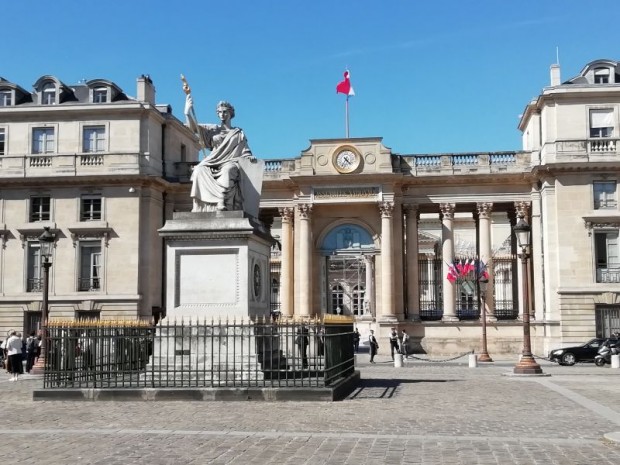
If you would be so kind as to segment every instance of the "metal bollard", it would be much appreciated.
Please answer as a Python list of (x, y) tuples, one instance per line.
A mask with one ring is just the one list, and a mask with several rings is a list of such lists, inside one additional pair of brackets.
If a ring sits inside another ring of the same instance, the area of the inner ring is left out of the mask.
[(477, 355), (473, 353), (472, 353), (470, 354), (469, 355), (469, 368), (476, 368), (477, 366)]
[(616, 368), (616, 369), (620, 368), (620, 354), (615, 354), (611, 356), (611, 368)]
[(403, 367), (403, 355), (398, 353), (394, 355), (394, 367), (399, 368), (399, 367)]

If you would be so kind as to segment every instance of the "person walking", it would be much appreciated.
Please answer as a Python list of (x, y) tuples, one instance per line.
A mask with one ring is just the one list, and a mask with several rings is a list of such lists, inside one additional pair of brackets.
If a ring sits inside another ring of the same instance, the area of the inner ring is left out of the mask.
[(393, 361), (394, 359), (394, 352), (399, 353), (399, 341), (398, 334), (395, 328), (391, 328), (390, 339), (390, 345), (391, 357)]
[(302, 368), (308, 368), (308, 358), (307, 351), (309, 343), (308, 333), (308, 329), (304, 327), (297, 329), (297, 335), (295, 341), (302, 359)]
[(409, 350), (409, 341), (410, 337), (407, 333), (405, 329), (402, 329), (401, 344), (401, 353), (406, 357), (404, 358), (408, 359), (409, 355), (408, 356)]
[(374, 358), (378, 351), (379, 347), (377, 340), (374, 335), (374, 330), (370, 330), (369, 340), (370, 354), (370, 363), (375, 363)]
[(20, 335), (14, 331), (12, 331), (6, 345), (8, 357), (9, 367), (9, 372), (12, 376), (9, 381), (18, 381), (18, 376), (21, 372), (22, 360), (22, 339)]
[(353, 334), (353, 340), (354, 352), (357, 353), (358, 353), (359, 349), (359, 345), (361, 336), (358, 329), (356, 327), (355, 330)]
[(37, 352), (38, 340), (37, 340), (35, 331), (32, 331), (26, 341), (26, 372), (29, 373), (34, 365)]

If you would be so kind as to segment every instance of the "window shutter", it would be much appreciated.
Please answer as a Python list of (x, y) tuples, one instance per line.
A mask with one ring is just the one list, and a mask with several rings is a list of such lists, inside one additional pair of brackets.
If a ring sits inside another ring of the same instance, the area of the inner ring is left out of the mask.
[(590, 112), (591, 128), (601, 128), (614, 127), (614, 121), (613, 110), (609, 109), (605, 109), (603, 110), (591, 110)]

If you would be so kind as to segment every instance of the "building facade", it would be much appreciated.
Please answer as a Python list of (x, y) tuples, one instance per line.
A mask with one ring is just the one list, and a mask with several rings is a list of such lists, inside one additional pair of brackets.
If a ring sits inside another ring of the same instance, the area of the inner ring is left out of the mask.
[[(374, 329), (384, 338), (392, 327), (407, 329), (419, 349), (437, 356), (481, 349), (481, 305), (486, 305), (490, 354), (519, 354), (523, 337), (522, 316), (527, 311), (531, 315), (533, 353), (542, 355), (552, 348), (620, 330), (620, 266), (618, 236), (620, 219), (616, 197), (619, 172), (620, 70), (618, 61), (598, 60), (586, 65), (579, 75), (562, 83), (559, 67), (551, 66), (551, 84), (527, 105), (518, 127), (523, 133), (523, 150), (510, 152), (400, 155), (391, 151), (380, 138), (311, 140), (310, 146), (294, 159), (266, 160), (260, 215), (278, 241), (272, 256), (272, 310), (286, 317), (307, 317), (330, 313), (353, 315), (362, 334)], [(110, 82), (98, 80), (69, 88), (50, 76), (39, 79), (32, 94), (6, 81), (0, 80), (0, 233), (2, 238), (0, 330), (30, 326), (41, 306), (35, 239), (46, 224), (57, 232), (50, 301), (50, 315), (70, 317), (99, 313), (103, 319), (123, 315), (148, 316), (163, 311), (162, 242), (156, 231), (173, 212), (190, 210), (188, 166), (197, 160), (198, 145), (186, 128), (172, 116), (168, 106), (155, 105), (153, 85), (147, 77), (138, 78), (138, 98), (131, 99)], [(530, 258), (523, 267), (512, 229), (521, 217), (531, 225)], [(488, 274), (489, 288), (483, 301), (478, 282), (482, 270)], [(467, 276), (452, 278), (453, 265), (470, 267)], [(106, 97), (96, 97), (102, 87), (107, 89)]]
[(137, 78), (137, 97), (129, 97), (114, 83), (100, 78), (69, 87), (53, 76), (43, 76), (34, 84), (32, 93), (0, 77), (0, 240), (0, 331), (3, 335), (10, 329), (34, 330), (39, 324), (41, 316), (42, 273), (38, 239), (44, 227), (49, 227), (55, 237), (49, 288), (51, 318), (107, 318), (148, 317), (160, 313), (162, 306), (162, 244), (157, 232), (173, 209), (167, 198), (180, 184), (178, 179), (188, 180), (188, 162), (196, 162), (197, 144), (192, 133), (172, 115), (170, 105), (156, 105), (154, 85), (148, 75)]

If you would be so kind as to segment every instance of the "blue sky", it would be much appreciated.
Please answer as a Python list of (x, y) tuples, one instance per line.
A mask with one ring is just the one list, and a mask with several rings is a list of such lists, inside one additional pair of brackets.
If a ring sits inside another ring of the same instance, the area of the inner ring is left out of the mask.
[(135, 96), (137, 76), (149, 73), (157, 89), (157, 102), (171, 104), (175, 115), (182, 118), (184, 100), (179, 75), (185, 74), (192, 88), (197, 115), (202, 122), (216, 122), (215, 105), (220, 100), (228, 100), (237, 108), (234, 123), (244, 129), (254, 154), (262, 158), (292, 158), (308, 147), (310, 139), (345, 137), (344, 96), (335, 94), (335, 87), (347, 66), (357, 95), (350, 100), (350, 137), (383, 137), (384, 144), (401, 154), (517, 150), (521, 148), (518, 119), (526, 104), (549, 83), (549, 66), (555, 62), (558, 46), (563, 81), (576, 75), (586, 63), (601, 58), (620, 59), (616, 35), (620, 4), (617, 0), (601, 0), (592, 3), (581, 0), (478, 0), (417, 1), (413, 0), (239, 0), (232, 2), (205, 0), (188, 0), (184, 2), (131, 0), (105, 3), (83, 0), (57, 0), (45, 5), (38, 0), (4, 0), (0, 38), (5, 47), (0, 66), (0, 76), (29, 90), (39, 77), (51, 73), (70, 86), (82, 79), (106, 78), (116, 83), (129, 95)]

